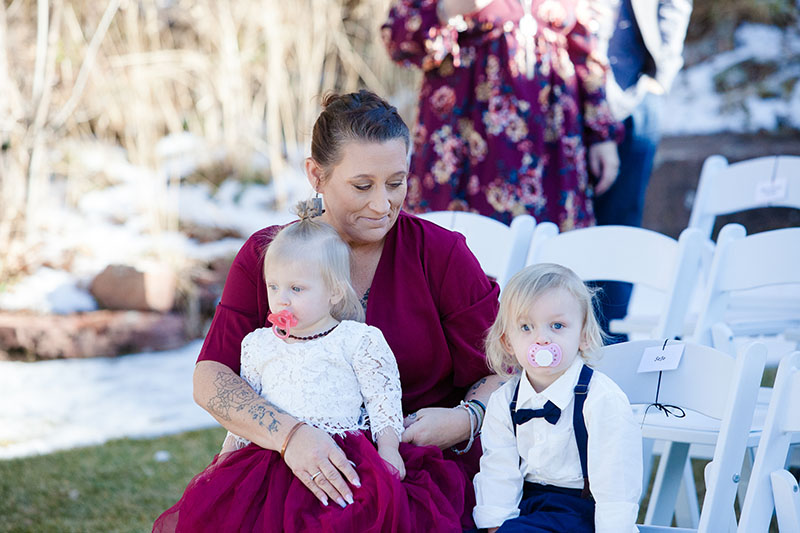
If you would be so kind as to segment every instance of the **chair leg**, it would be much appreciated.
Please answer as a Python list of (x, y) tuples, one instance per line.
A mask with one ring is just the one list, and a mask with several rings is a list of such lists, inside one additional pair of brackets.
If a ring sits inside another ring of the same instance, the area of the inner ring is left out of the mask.
[(652, 439), (643, 438), (642, 442), (643, 460), (643, 483), (640, 501), (647, 493), (649, 487), (649, 483), (653, 467), (654, 459), (654, 455), (653, 450), (655, 441)]
[(664, 448), (656, 475), (655, 482), (648, 506), (644, 523), (649, 525), (670, 526), (673, 516), (678, 493), (682, 480), (688, 455), (689, 447), (688, 443), (668, 442)]
[(745, 455), (740, 474), (740, 480), (737, 487), (737, 499), (741, 508), (744, 504), (745, 498), (754, 464), (756, 448), (750, 447), (745, 450)]
[(697, 496), (697, 491), (690, 459), (686, 461), (682, 480), (675, 509), (675, 517), (676, 525), (679, 527), (697, 529), (699, 521), (699, 508)]
[(770, 478), (775, 502), (776, 514), (780, 532), (789, 531), (800, 531), (800, 492), (796, 481), (791, 473), (785, 470), (778, 470), (771, 473)]

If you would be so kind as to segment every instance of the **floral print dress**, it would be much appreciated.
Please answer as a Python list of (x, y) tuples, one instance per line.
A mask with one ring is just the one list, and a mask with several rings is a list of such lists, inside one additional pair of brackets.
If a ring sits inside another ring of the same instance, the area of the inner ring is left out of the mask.
[(524, 0), (496, 0), (475, 13), (440, 24), (436, 11), (436, 0), (395, 0), (381, 33), (393, 60), (422, 68), (424, 75), (419, 97), (419, 114), (414, 133), (407, 205), (408, 211), (469, 210), (509, 223), (516, 214), (529, 213), (539, 221), (553, 221), (564, 231), (595, 224), (592, 203), (593, 189), (588, 177), (586, 145), (619, 138), (622, 127), (613, 119), (604, 96), (606, 63), (596, 54), (589, 29), (590, 15), (581, 0), (531, 0), (527, 18)]

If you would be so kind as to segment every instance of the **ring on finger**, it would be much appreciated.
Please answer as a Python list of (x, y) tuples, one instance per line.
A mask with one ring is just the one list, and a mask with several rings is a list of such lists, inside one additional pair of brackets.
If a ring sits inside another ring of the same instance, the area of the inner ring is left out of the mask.
[(317, 471), (316, 473), (311, 476), (311, 481), (315, 481), (316, 477), (320, 476), (322, 473), (321, 471)]

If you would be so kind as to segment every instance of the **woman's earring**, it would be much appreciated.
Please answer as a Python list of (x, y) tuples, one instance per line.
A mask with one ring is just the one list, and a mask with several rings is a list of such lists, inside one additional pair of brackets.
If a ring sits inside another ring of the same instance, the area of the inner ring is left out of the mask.
[(315, 196), (312, 200), (311, 209), (312, 213), (311, 217), (319, 216), (324, 212), (323, 209), (322, 199), (319, 194), (319, 192), (316, 192)]

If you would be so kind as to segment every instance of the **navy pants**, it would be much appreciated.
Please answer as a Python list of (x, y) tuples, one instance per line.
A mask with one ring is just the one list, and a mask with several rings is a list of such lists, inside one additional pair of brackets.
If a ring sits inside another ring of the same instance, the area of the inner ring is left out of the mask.
[[(620, 163), (619, 175), (610, 189), (603, 194), (594, 198), (594, 208), (598, 225), (612, 225), (641, 226), (646, 190), (653, 167), (654, 157), (661, 137), (660, 126), (660, 117), (662, 110), (663, 96), (648, 94), (631, 115), (624, 121), (625, 131), (625, 138), (618, 148)], [(626, 317), (632, 286), (628, 283), (603, 281), (596, 284), (604, 290), (599, 299), (601, 311), (599, 318), (602, 329), (609, 334), (608, 324), (610, 320)], [(626, 336), (611, 336), (610, 342), (622, 342), (627, 340)]]
[(519, 506), (521, 516), (504, 522), (497, 533), (591, 533), (595, 532), (594, 523), (594, 517), (595, 505), (593, 500), (582, 498), (580, 489), (573, 489), (557, 487), (525, 482), (522, 499)]

